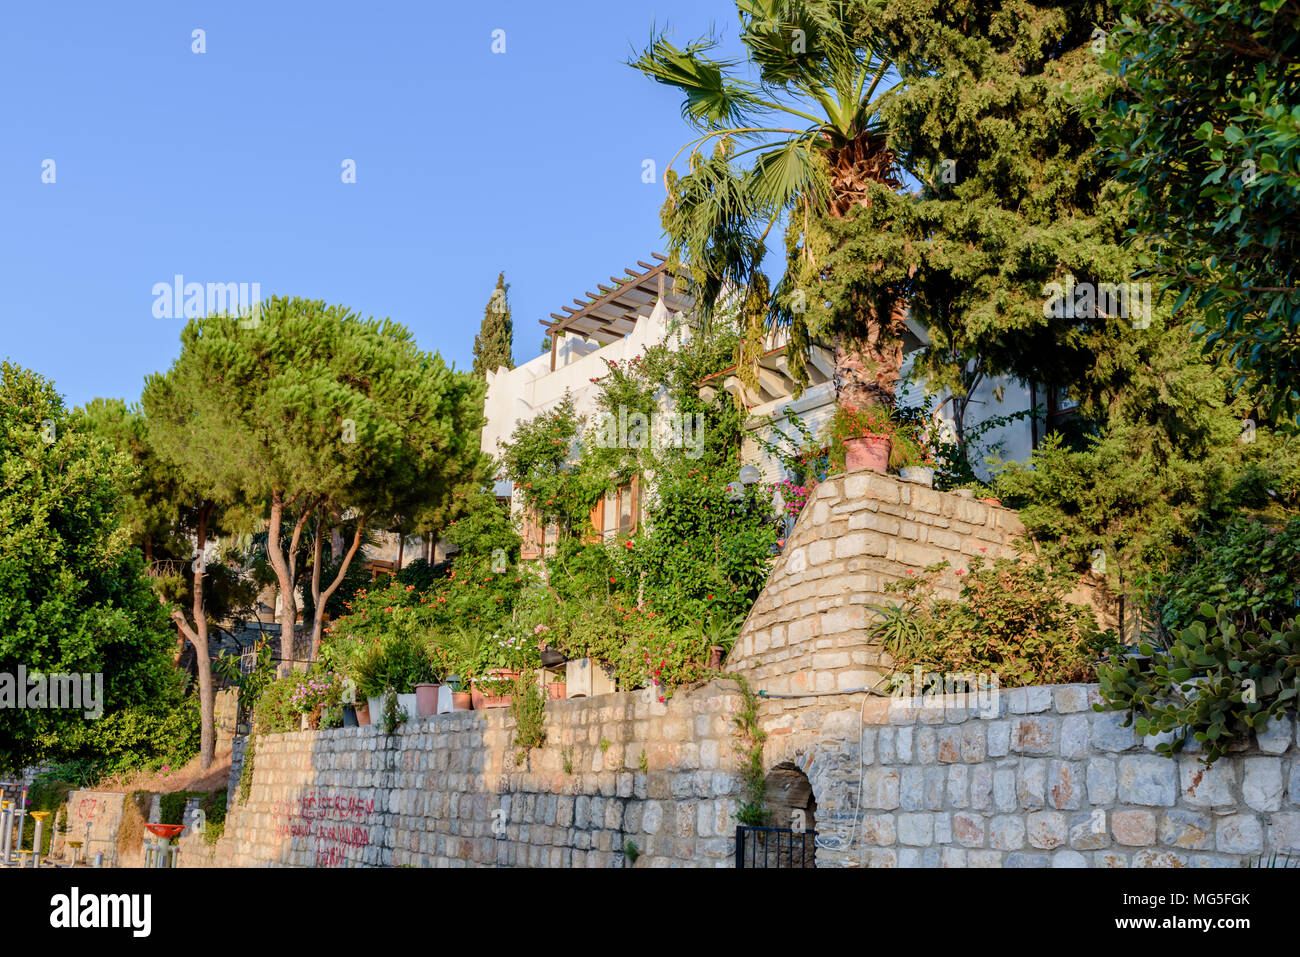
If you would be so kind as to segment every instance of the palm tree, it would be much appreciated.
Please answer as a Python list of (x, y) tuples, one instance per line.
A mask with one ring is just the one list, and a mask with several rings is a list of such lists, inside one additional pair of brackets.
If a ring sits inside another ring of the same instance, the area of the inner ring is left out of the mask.
[[(843, 218), (858, 205), (869, 205), (873, 183), (896, 190), (900, 185), (879, 112), (881, 86), (892, 64), (878, 53), (855, 6), (846, 0), (736, 0), (743, 45), (759, 79), (755, 82), (739, 76), (739, 61), (711, 58), (715, 39), (699, 39), (679, 49), (660, 33), (631, 64), (651, 78), (684, 92), (683, 117), (701, 133), (681, 148), (664, 173), (668, 196), (662, 216), (672, 258), (685, 265), (706, 321), (726, 289), (747, 289), (742, 311), (747, 317), (742, 357), (760, 354), (753, 341), (771, 325), (789, 325), (788, 353), (791, 369), (806, 383), (805, 356), (813, 337), (826, 334), (835, 345), (835, 382), (839, 404), (855, 407), (892, 402), (902, 360), (901, 331), (906, 311), (896, 302), (857, 299), (833, 311), (815, 286), (824, 275), (825, 237), (818, 242), (817, 222), (824, 217)], [(769, 298), (761, 264), (770, 230), (785, 219), (787, 264), (785, 276)], [(690, 170), (679, 176), (672, 166), (686, 152)], [(755, 323), (756, 305), (767, 315)]]

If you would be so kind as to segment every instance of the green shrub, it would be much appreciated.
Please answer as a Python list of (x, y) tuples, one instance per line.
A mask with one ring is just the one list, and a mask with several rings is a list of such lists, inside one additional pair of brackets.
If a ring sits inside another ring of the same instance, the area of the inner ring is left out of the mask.
[(429, 640), (403, 629), (385, 641), (370, 648), (359, 663), (355, 675), (359, 693), (366, 697), (379, 697), (390, 687), (400, 694), (410, 694), (419, 683), (434, 683), (440, 680), (440, 669), (432, 653)]
[(514, 744), (519, 750), (516, 756), (516, 764), (521, 764), (527, 750), (542, 746), (547, 739), (544, 724), (547, 692), (538, 686), (537, 673), (530, 669), (522, 672), (510, 689), (511, 699), (510, 710), (515, 722)]
[(278, 679), (266, 687), (260, 696), (255, 712), (258, 731), (266, 733), (276, 733), (300, 730), (302, 715), (339, 704), (342, 687), (337, 675), (324, 671), (310, 674), (295, 672)]
[[(873, 639), (891, 642), (897, 668), (902, 672), (917, 666), (947, 674), (994, 673), (1003, 687), (1093, 680), (1095, 659), (1115, 644), (1114, 634), (1099, 627), (1090, 609), (1064, 601), (1077, 579), (1072, 573), (1038, 562), (1000, 558), (989, 564), (979, 557), (972, 559), (967, 573), (957, 572), (961, 582), (958, 600), (934, 597), (938, 576), (949, 568), (947, 560), (885, 587), (906, 596), (905, 606), (898, 606), (874, 629)], [(912, 627), (900, 627), (898, 608), (904, 609)]]
[(1300, 603), (1300, 515), (1280, 524), (1242, 518), (1230, 522), (1219, 531), (1197, 538), (1178, 567), (1154, 585), (1162, 624), (1168, 632), (1178, 631), (1198, 618), (1201, 604), (1208, 602), (1230, 611), (1231, 617), (1240, 626), (1263, 620), (1277, 624), (1296, 614)]
[(1159, 743), (1155, 750), (1170, 757), (1184, 748), (1189, 735), (1205, 746), (1205, 763), (1213, 763), (1234, 745), (1248, 743), (1250, 731), (1263, 731), (1274, 718), (1295, 713), (1300, 672), (1300, 616), (1276, 624), (1263, 619), (1243, 628), (1235, 622), (1236, 610), (1205, 604), (1198, 609), (1198, 619), (1181, 629), (1165, 650), (1144, 642), (1138, 649), (1141, 656), (1114, 656), (1097, 670), (1103, 702), (1096, 710), (1128, 710), (1125, 726), (1132, 724), (1139, 735), (1172, 734), (1171, 740)]
[(181, 767), (198, 753), (201, 733), (198, 697), (169, 694), (155, 701), (106, 714), (101, 720), (87, 722), (65, 733), (58, 744), (63, 753), (76, 755), (88, 778), (129, 773), (140, 769), (155, 770), (164, 765)]

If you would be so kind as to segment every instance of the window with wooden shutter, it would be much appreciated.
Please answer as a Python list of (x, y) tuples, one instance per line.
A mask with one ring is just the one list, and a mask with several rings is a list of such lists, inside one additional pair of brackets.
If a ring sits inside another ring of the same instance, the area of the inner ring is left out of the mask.
[(639, 487), (639, 476), (634, 475), (628, 483), (609, 491), (601, 504), (603, 512), (603, 521), (601, 526), (605, 539), (630, 536), (636, 533), (639, 523), (640, 502)]

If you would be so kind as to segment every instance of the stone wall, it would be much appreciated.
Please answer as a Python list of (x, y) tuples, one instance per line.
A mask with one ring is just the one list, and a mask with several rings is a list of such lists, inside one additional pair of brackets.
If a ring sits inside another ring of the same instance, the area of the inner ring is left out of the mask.
[(1095, 685), (1059, 685), (1007, 690), (985, 697), (883, 698), (854, 695), (766, 701), (762, 707), (762, 725), (768, 732), (764, 764), (770, 769), (792, 766), (808, 776), (816, 803), (818, 866), (1028, 867), (1179, 867), (1236, 866), (1274, 852), (1300, 854), (1300, 761), (1293, 718), (1280, 721), (1251, 747), (1222, 758), (1207, 771), (1195, 749), (1172, 760), (1153, 752), (1155, 742), (1120, 726), (1122, 714), (1091, 710), (1098, 697)]
[(1013, 540), (1025, 531), (1014, 511), (976, 500), (971, 493), (945, 493), (889, 475), (858, 472), (830, 477), (820, 484), (800, 515), (764, 589), (750, 613), (727, 662), (728, 670), (743, 672), (756, 685), (778, 693), (839, 691), (875, 685), (880, 679), (881, 651), (869, 644), (866, 630), (873, 615), (869, 606), (899, 599), (882, 591), (885, 584), (947, 559), (953, 566), (939, 592), (957, 596), (956, 569), (965, 569), (974, 556), (1015, 556)]
[(731, 682), (715, 682), (660, 703), (639, 692), (547, 703), (546, 743), (517, 764), (512, 738), (514, 723), (508, 709), (461, 712), (409, 721), (390, 737), (375, 727), (258, 736), (253, 753), (253, 776), (247, 803), (230, 808), (224, 837), (211, 847), (194, 834), (181, 839), (183, 866), (490, 866), (495, 865), (628, 866), (624, 850), (630, 840), (640, 854), (635, 866), (728, 866), (731, 862), (738, 761), (732, 717), (741, 703)]
[[(1206, 770), (1195, 748), (1170, 761), (1120, 725), (1121, 714), (1093, 711), (1095, 685), (1062, 685), (920, 698), (885, 698), (858, 693), (762, 699), (760, 709), (775, 826), (792, 826), (791, 809), (808, 807), (818, 867), (1177, 867), (1238, 866), (1265, 853), (1300, 853), (1300, 755), (1292, 719)], [(658, 704), (635, 692), (547, 704), (548, 742), (516, 766), (509, 711), (462, 712), (409, 722), (391, 737), (374, 728), (262, 736), (257, 741), (250, 799), (229, 812), (225, 836), (213, 848), (193, 834), (181, 840), (183, 866), (628, 866), (623, 849), (632, 840), (641, 855), (635, 866), (730, 866), (733, 860), (739, 758), (732, 718), (741, 704), (733, 683), (720, 680)]]

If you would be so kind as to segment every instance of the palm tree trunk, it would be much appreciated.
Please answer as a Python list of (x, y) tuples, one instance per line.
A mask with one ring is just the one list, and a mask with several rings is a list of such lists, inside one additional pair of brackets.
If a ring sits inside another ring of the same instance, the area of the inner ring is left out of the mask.
[(902, 305), (896, 305), (887, 322), (881, 323), (869, 314), (858, 324), (866, 333), (857, 339), (842, 335), (835, 338), (835, 384), (838, 406), (852, 408), (863, 408), (869, 405), (893, 405), (903, 358), (901, 333), (906, 312)]
[[(907, 312), (903, 303), (873, 302), (856, 296), (851, 308), (855, 314), (842, 318), (841, 328), (849, 330), (835, 337), (835, 384), (838, 404), (842, 407), (862, 408), (868, 405), (893, 405), (902, 363), (902, 338)], [(834, 218), (842, 218), (858, 205), (870, 206), (869, 188), (873, 182), (896, 190), (900, 184), (895, 171), (895, 159), (882, 135), (864, 132), (842, 147), (827, 151), (831, 167), (832, 195), (828, 213)]]

